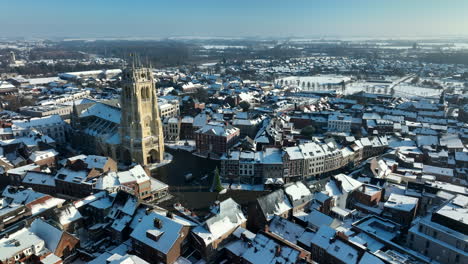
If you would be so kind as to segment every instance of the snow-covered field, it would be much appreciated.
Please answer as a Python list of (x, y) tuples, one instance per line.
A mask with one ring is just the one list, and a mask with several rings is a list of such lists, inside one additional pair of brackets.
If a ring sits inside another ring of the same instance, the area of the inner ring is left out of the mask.
[(221, 50), (228, 49), (245, 49), (246, 47), (247, 46), (230, 45), (203, 45), (202, 47), (206, 49), (217, 49)]
[[(442, 90), (412, 85), (408, 83), (403, 83), (394, 87), (395, 95), (401, 97), (411, 97), (418, 96), (429, 97), (440, 96)], [(359, 83), (354, 83), (346, 87), (345, 94), (352, 94), (358, 92), (363, 91), (371, 93), (384, 94), (390, 94), (390, 88), (391, 84), (383, 84), (363, 82), (357, 82)]]
[(319, 75), (315, 76), (291, 76), (276, 80), (276, 82), (280, 82), (282, 79), (284, 83), (286, 81), (290, 84), (296, 84), (298, 81), (301, 85), (303, 83), (307, 84), (308, 83), (314, 84), (315, 83), (320, 85), (331, 84), (338, 84), (344, 81), (346, 82), (351, 80), (351, 78), (350, 77), (334, 75)]

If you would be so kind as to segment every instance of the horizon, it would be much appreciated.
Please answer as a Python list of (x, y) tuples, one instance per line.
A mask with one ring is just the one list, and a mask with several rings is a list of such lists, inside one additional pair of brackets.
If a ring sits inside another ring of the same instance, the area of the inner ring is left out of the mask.
[(252, 1), (239, 0), (234, 3), (226, 3), (209, 0), (197, 2), (184, 0), (151, 2), (140, 0), (130, 2), (122, 0), (111, 1), (107, 0), (96, 2), (86, 0), (64, 4), (60, 1), (55, 0), (37, 1), (28, 0), (24, 1), (8, 1), (0, 4), (4, 11), (0, 21), (3, 26), (0, 30), (1, 39), (31, 38), (48, 39), (101, 39), (105, 38), (122, 39), (161, 39), (190, 37), (197, 38), (258, 38), (263, 39), (311, 38), (323, 39), (363, 37), (368, 38), (433, 38), (448, 37), (463, 38), (468, 36), (468, 32), (463, 25), (468, 25), (468, 18), (463, 14), (468, 8), (468, 2), (461, 0), (450, 1), (450, 5), (434, 0), (415, 0), (410, 2), (401, 0), (379, 2), (367, 0), (346, 1), (342, 0), (320, 1), (296, 1), (292, 4), (275, 0), (269, 1), (262, 0)]

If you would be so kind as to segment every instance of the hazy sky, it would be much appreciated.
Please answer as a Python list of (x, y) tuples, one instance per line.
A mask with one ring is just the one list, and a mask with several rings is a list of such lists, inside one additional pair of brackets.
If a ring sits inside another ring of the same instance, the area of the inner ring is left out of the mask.
[(265, 36), (279, 37), (302, 36), (410, 36), (468, 35), (468, 0), (285, 0), (113, 0), (0, 0), (0, 37), (157, 37), (180, 36)]

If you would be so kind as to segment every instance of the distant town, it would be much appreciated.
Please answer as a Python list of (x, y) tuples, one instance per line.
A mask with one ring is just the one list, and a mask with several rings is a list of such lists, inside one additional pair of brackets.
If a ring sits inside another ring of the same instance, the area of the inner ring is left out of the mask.
[(468, 262), (468, 39), (280, 38), (276, 39), (238, 38), (201, 38), (181, 37), (153, 40), (84, 39), (0, 41), (0, 263), (135, 264), (156, 263), (183, 264), (230, 263), (421, 264), (425, 263), (460, 264)]

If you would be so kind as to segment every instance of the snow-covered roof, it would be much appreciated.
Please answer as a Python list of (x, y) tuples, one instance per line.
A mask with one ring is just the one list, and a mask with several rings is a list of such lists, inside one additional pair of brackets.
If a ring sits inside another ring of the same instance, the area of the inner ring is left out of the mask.
[(464, 147), (464, 146), (458, 135), (459, 134), (446, 134), (440, 137), (440, 144), (441, 146), (445, 146), (450, 149), (451, 148), (456, 148), (463, 149)]
[[(0, 239), (0, 260), (4, 260), (8, 259), (13, 256), (17, 253), (24, 250), (38, 245), (44, 242), (43, 240), (27, 228), (24, 228), (12, 234), (7, 237)], [(15, 244), (15, 240), (16, 241), (20, 242)]]
[(404, 211), (409, 211), (413, 210), (416, 206), (418, 202), (418, 198), (392, 193), (386, 202), (385, 201), (384, 207)]
[(386, 264), (382, 260), (375, 256), (370, 253), (366, 252), (365, 252), (358, 263), (359, 264)]
[(425, 174), (433, 174), (446, 176), (453, 177), (454, 175), (453, 169), (440, 167), (432, 166), (424, 164), (423, 167), (422, 172)]
[(15, 187), (7, 186), (2, 193), (2, 197), (7, 197), (12, 199), (12, 203), (20, 205), (21, 204), (28, 204), (32, 202), (45, 196), (47, 196), (45, 194), (33, 191), (32, 189), (18, 189)]
[[(165, 216), (153, 212), (149, 214), (144, 216), (139, 224), (134, 229), (130, 236), (134, 239), (162, 253), (167, 254), (174, 245), (180, 236), (180, 232), (182, 231), (183, 225)], [(155, 222), (159, 222), (161, 224), (160, 229), (156, 226)]]
[(257, 234), (252, 242), (252, 246), (247, 248), (241, 255), (243, 259), (250, 263), (267, 264), (273, 263), (292, 264), (297, 262), (300, 254), (298, 250), (285, 246), (281, 246), (281, 250), (279, 254), (275, 254), (279, 244), (273, 240), (262, 234)]
[(306, 185), (301, 182), (296, 182), (286, 185), (284, 188), (285, 193), (288, 195), (294, 207), (295, 206), (310, 201), (312, 198), (312, 194), (310, 190), (306, 187)]
[(399, 226), (392, 222), (388, 220), (372, 216), (357, 224), (356, 225), (357, 227), (365, 232), (381, 239), (385, 241), (389, 241), (399, 235), (398, 230), (399, 232)]
[(120, 184), (120, 182), (116, 172), (111, 172), (104, 174), (97, 178), (96, 185), (95, 183), (95, 188), (101, 190), (111, 190), (119, 186)]
[(146, 172), (141, 165), (138, 165), (134, 167), (127, 171), (119, 172), (117, 173), (119, 181), (122, 184), (130, 182), (135, 182), (140, 183), (151, 180), (150, 179)]
[(29, 157), (30, 160), (34, 162), (54, 157), (58, 155), (58, 152), (53, 149), (47, 149), (49, 150), (38, 151), (34, 151)]
[(263, 164), (282, 164), (282, 153), (280, 149), (274, 148), (265, 148), (265, 150), (261, 152), (261, 160)]
[(107, 196), (106, 192), (102, 191), (95, 194), (90, 195), (80, 200), (74, 202), (75, 207), (78, 208), (91, 203), (95, 201), (100, 199), (107, 198)]
[(97, 103), (92, 106), (82, 111), (80, 115), (80, 118), (92, 116), (95, 116), (101, 119), (103, 119), (111, 122), (116, 124), (120, 124), (121, 115), (121, 111), (118, 108), (108, 105), (109, 104)]
[(269, 220), (275, 215), (279, 215), (284, 213), (292, 209), (292, 207), (286, 195), (282, 189), (280, 189), (259, 198), (257, 200), (263, 213), (265, 217)]
[(461, 195), (457, 195), (448, 203), (435, 212), (438, 214), (446, 217), (463, 223), (466, 225), (468, 222), (468, 196)]
[(36, 215), (46, 210), (63, 204), (66, 201), (63, 199), (58, 198), (50, 196), (45, 200), (40, 200), (40, 202), (38, 203), (34, 203), (30, 204), (31, 211), (32, 215)]
[(335, 219), (318, 211), (314, 209), (309, 213), (304, 213), (296, 215), (294, 216), (305, 222), (310, 227), (314, 227), (318, 228), (323, 225), (334, 227), (333, 223), (339, 223), (339, 221), (335, 221)]
[(223, 201), (213, 209), (215, 214), (215, 215), (206, 220), (204, 225), (196, 227), (193, 231), (195, 234), (202, 238), (206, 245), (210, 244), (210, 243), (237, 227), (245, 223), (246, 219), (240, 207), (232, 198), (227, 198), (229, 199)]
[(56, 82), (60, 81), (60, 78), (58, 77), (45, 77), (41, 78), (31, 78), (26, 80), (32, 85), (40, 85), (47, 84), (52, 82)]
[(49, 253), (45, 258), (41, 259), (41, 263), (44, 264), (54, 264), (62, 262), (62, 259), (54, 254), (53, 253)]
[(269, 225), (269, 232), (270, 232), (294, 244), (297, 244), (297, 241), (305, 231), (305, 228), (286, 219), (278, 216), (274, 216)]
[(26, 129), (43, 126), (52, 126), (56, 125), (65, 124), (65, 123), (59, 115), (52, 115), (48, 116), (39, 118), (32, 118), (29, 120), (17, 120), (13, 121), (12, 129), (15, 131), (16, 130)]
[(210, 123), (203, 126), (198, 130), (197, 129), (196, 133), (208, 134), (218, 136), (222, 136), (226, 137), (239, 132), (239, 128), (233, 127), (234, 126), (220, 124), (214, 123)]
[(63, 166), (56, 174), (55, 179), (68, 182), (76, 183), (80, 183), (84, 182), (87, 178), (87, 173), (85, 170), (81, 170), (77, 171), (64, 167)]
[(292, 147), (288, 147), (284, 149), (285, 151), (288, 155), (290, 160), (299, 160), (304, 158), (303, 154), (302, 154), (301, 150), (298, 146), (294, 146)]
[(28, 164), (23, 166), (11, 169), (7, 172), (10, 174), (20, 175), (24, 175), (29, 171), (31, 171), (40, 168), (40, 166), (35, 164)]
[(335, 179), (341, 182), (341, 187), (344, 191), (349, 192), (350, 192), (360, 187), (363, 183), (359, 181), (354, 179), (351, 177), (344, 174), (339, 174), (333, 177), (335, 178)]
[(320, 247), (324, 249), (327, 249), (330, 244), (331, 239), (335, 236), (336, 230), (328, 226), (322, 225), (320, 227), (312, 238), (311, 243)]
[(59, 220), (59, 221), (61, 225), (65, 225), (78, 220), (78, 219), (82, 218), (82, 216), (80, 212), (78, 211), (74, 205), (69, 205), (61, 209), (59, 213), (58, 212)]
[(30, 228), (31, 232), (35, 233), (37, 236), (44, 240), (46, 246), (50, 251), (55, 252), (56, 249), (59, 243), (63, 233), (62, 231), (47, 223), (43, 220), (41, 219), (37, 219), (32, 222), (32, 223)]
[(358, 257), (359, 255), (357, 250), (356, 249), (340, 240), (335, 240), (327, 249), (328, 254), (332, 255), (334, 258), (338, 259), (343, 263), (351, 264), (356, 263), (357, 263)]
[(149, 262), (147, 262), (139, 257), (135, 255), (126, 254), (123, 256), (120, 255), (116, 253), (112, 255), (105, 260), (106, 262), (104, 263), (113, 264), (149, 264)]

